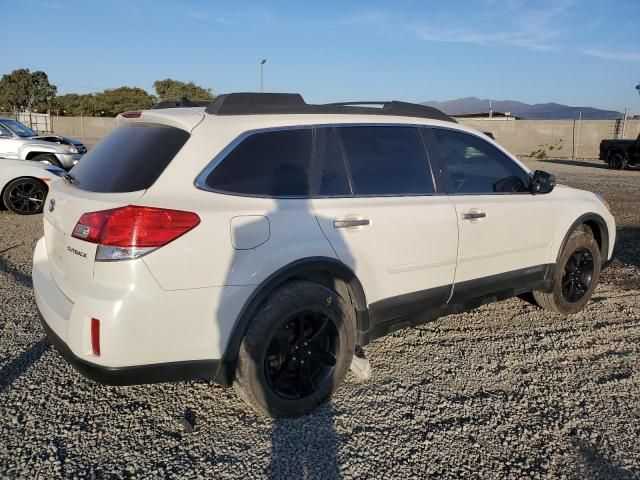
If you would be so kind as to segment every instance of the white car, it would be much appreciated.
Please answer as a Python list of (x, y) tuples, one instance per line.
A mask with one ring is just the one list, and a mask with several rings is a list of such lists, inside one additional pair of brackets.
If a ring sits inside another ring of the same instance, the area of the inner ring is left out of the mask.
[(156, 109), (121, 114), (118, 128), (101, 141), (63, 180), (52, 185), (44, 216), (44, 234), (34, 252), (33, 281), (36, 302), (49, 338), (67, 360), (88, 377), (110, 385), (211, 378), (225, 385), (234, 385), (239, 395), (260, 413), (278, 418), (307, 414), (329, 399), (344, 379), (357, 347), (398, 329), (531, 291), (541, 307), (565, 314), (581, 311), (594, 291), (601, 268), (612, 258), (616, 227), (606, 202), (595, 194), (555, 184), (553, 176), (540, 171), (532, 172), (486, 135), (466, 127), (433, 108), (391, 101), (378, 108), (361, 104), (308, 105), (296, 94), (231, 94), (218, 96), (207, 108)]
[(0, 159), (0, 198), (1, 206), (15, 213), (22, 215), (30, 215), (42, 212), (45, 199), (51, 182), (62, 176), (66, 171), (54, 166), (39, 163), (16, 160)]

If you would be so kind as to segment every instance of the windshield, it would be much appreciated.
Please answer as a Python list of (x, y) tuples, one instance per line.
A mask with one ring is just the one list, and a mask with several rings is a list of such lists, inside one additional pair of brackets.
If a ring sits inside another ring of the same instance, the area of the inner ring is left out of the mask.
[(32, 130), (19, 122), (12, 120), (6, 120), (1, 123), (15, 134), (20, 137), (30, 137), (37, 136), (37, 133)]

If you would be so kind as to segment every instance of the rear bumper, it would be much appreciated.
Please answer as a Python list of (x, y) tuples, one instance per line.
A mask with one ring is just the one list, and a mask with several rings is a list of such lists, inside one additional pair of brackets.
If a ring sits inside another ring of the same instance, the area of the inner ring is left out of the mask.
[[(232, 322), (221, 322), (225, 317), (235, 321), (236, 314), (228, 314), (225, 305), (237, 305), (236, 294), (241, 301), (244, 297), (244, 287), (213, 288), (173, 291), (162, 290), (142, 262), (117, 262), (108, 265), (96, 264), (94, 274), (81, 284), (76, 280), (77, 289), (66, 288), (66, 295), (54, 279), (45, 240), (43, 237), (36, 246), (32, 271), (34, 298), (44, 327), (51, 342), (68, 362), (86, 377), (105, 384), (125, 385), (185, 380), (212, 379), (224, 385), (229, 385), (229, 368), (220, 360)], [(100, 320), (101, 356), (92, 353), (90, 325), (92, 317)], [(102, 269), (107, 269), (114, 277), (106, 281)], [(66, 273), (69, 277), (73, 271), (70, 266)]]
[[(160, 364), (120, 367), (107, 367), (89, 362), (76, 356), (62, 339), (56, 335), (39, 312), (42, 325), (49, 341), (69, 364), (86, 378), (107, 385), (129, 385), (196, 380), (217, 380), (222, 362), (216, 360), (202, 360), (173, 362)], [(226, 380), (222, 380), (218, 383), (227, 384)]]

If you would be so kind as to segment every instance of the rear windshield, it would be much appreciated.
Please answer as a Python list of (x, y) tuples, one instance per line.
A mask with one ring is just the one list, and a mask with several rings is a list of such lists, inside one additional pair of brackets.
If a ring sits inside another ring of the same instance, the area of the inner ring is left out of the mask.
[(74, 184), (79, 188), (89, 191), (114, 193), (129, 192), (147, 189), (154, 183), (189, 138), (189, 133), (177, 128), (157, 124), (136, 123), (120, 127), (110, 133), (81, 159), (71, 172), (75, 180)]

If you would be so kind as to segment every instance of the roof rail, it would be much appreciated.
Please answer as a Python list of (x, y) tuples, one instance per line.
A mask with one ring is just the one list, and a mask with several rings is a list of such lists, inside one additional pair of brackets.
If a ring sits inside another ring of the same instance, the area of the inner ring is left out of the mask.
[(208, 106), (211, 102), (210, 100), (202, 101), (193, 101), (183, 96), (180, 100), (166, 100), (160, 101), (151, 107), (151, 109), (160, 109), (177, 108), (198, 107)]
[(222, 116), (229, 115), (276, 114), (356, 114), (404, 116), (433, 119), (457, 123), (455, 119), (435, 108), (423, 105), (397, 101), (390, 101), (374, 102), (370, 101), (321, 104), (307, 104), (300, 94), (282, 93), (231, 93), (220, 95), (206, 107), (205, 111), (210, 114)]

